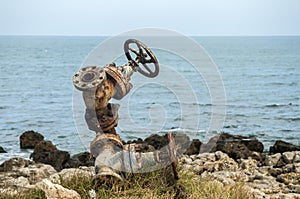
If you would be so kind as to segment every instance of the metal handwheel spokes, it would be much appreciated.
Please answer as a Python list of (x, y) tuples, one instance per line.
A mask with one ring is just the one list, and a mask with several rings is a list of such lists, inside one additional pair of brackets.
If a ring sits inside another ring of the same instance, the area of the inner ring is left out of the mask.
[[(148, 77), (152, 78), (157, 76), (159, 72), (159, 65), (157, 59), (151, 50), (143, 43), (135, 39), (127, 39), (124, 44), (124, 48), (125, 54), (130, 63), (132, 63), (134, 68), (135, 67), (136, 67), (138, 72), (147, 77)], [(136, 48), (134, 48), (129, 45), (134, 44)], [(142, 68), (141, 69), (140, 64), (142, 64)], [(134, 54), (135, 58), (132, 56)]]

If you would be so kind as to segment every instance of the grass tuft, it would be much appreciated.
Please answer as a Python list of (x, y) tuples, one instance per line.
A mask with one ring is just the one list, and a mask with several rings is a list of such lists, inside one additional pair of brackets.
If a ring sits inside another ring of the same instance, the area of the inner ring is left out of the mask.
[[(188, 172), (180, 173), (180, 179), (175, 182), (172, 172), (171, 167), (167, 167), (167, 168), (157, 171), (147, 173), (131, 174), (126, 173), (122, 176), (125, 181), (118, 181), (109, 179), (103, 182), (96, 181), (92, 177), (88, 177), (81, 175), (75, 175), (72, 179), (66, 180), (62, 179), (62, 186), (77, 191), (83, 199), (90, 199), (90, 195), (89, 191), (93, 189), (96, 193), (96, 198), (111, 198), (115, 199), (124, 198), (140, 199), (167, 198), (178, 198), (183, 199), (187, 198), (208, 199), (247, 199), (253, 198), (245, 189), (241, 183), (237, 183), (232, 185), (223, 185), (220, 183), (199, 177), (195, 178), (195, 174)], [(45, 198), (44, 193), (40, 190), (34, 190), (21, 197), (19, 196), (3, 197), (12, 199), (17, 198)]]

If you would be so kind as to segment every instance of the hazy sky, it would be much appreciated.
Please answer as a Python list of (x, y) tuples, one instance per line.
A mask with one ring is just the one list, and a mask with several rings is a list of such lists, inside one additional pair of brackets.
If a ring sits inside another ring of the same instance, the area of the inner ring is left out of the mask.
[(139, 28), (150, 27), (169, 29), (188, 35), (296, 35), (300, 35), (300, 0), (149, 0), (145, 1), (139, 0), (30, 0), (0, 0), (0, 35), (7, 35), (15, 34), (24, 35), (114, 35), (126, 31)]

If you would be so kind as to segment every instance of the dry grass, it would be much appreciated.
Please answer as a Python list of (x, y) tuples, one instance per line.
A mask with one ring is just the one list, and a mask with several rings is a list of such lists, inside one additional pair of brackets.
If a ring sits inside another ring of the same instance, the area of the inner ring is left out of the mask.
[[(74, 177), (74, 179), (66, 181), (62, 180), (62, 185), (67, 188), (76, 190), (80, 194), (82, 198), (90, 198), (89, 190), (96, 190), (96, 198), (124, 198), (143, 199), (164, 198), (162, 199), (172, 198), (185, 199), (183, 198), (200, 199), (248, 199), (252, 198), (245, 190), (241, 184), (237, 183), (233, 185), (228, 185), (224, 186), (219, 183), (213, 182), (208, 179), (201, 178), (195, 179), (193, 173), (181, 173), (179, 181), (175, 181), (170, 168), (167, 168), (162, 170), (148, 173), (136, 174), (132, 175), (126, 174), (123, 175), (124, 181), (114, 181), (108, 180), (104, 182), (100, 183), (89, 177), (79, 176)], [(41, 190), (34, 190), (21, 197), (19, 196), (10, 197), (4, 196), (0, 198), (45, 198), (45, 196)]]

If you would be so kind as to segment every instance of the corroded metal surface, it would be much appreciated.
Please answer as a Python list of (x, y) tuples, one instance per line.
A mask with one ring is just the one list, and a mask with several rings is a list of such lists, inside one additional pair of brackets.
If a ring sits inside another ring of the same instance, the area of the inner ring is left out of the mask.
[(174, 177), (177, 181), (179, 178), (176, 167), (176, 149), (174, 137), (172, 133), (168, 133), (168, 138), (169, 142), (168, 146), (169, 148), (169, 154), (171, 159), (173, 172), (174, 173)]
[[(136, 67), (136, 70), (144, 76), (152, 78), (157, 76), (159, 72), (159, 66), (158, 61), (156, 57), (153, 53), (146, 45), (139, 41), (135, 39), (129, 39), (125, 41), (124, 46), (124, 51), (127, 58), (132, 65)], [(138, 50), (133, 49), (135, 48), (130, 47), (131, 44), (136, 45), (138, 49)], [(131, 52), (135, 55), (135, 59), (134, 60), (130, 53)], [(139, 68), (139, 64), (142, 64), (143, 68), (147, 70), (143, 70), (140, 66)], [(150, 64), (154, 64), (154, 68), (150, 68)]]
[[(137, 71), (147, 77), (154, 77), (158, 75), (159, 71), (159, 67), (158, 62), (152, 51), (143, 43), (134, 39), (129, 39), (124, 44), (124, 48), (125, 54), (128, 60), (128, 63), (118, 67), (113, 63), (101, 67), (95, 66), (88, 66), (80, 69), (73, 77), (73, 83), (76, 88), (82, 92), (83, 97), (86, 108), (85, 119), (89, 129), (96, 132), (96, 137), (91, 143), (90, 148), (92, 157), (95, 158), (95, 169), (97, 176), (101, 176), (105, 175), (114, 176), (121, 179), (120, 175), (114, 170), (132, 172), (144, 172), (148, 168), (159, 168), (164, 161), (174, 162), (173, 166), (175, 179), (178, 179), (175, 162), (176, 161), (175, 142), (171, 134), (169, 136), (169, 147), (159, 151), (152, 151), (145, 153), (140, 152), (141, 147), (137, 144), (132, 144), (124, 145), (114, 129), (118, 123), (118, 114), (119, 104), (108, 103), (111, 98), (119, 100), (129, 93), (132, 88), (132, 84), (130, 82), (132, 74)], [(130, 45), (136, 45), (137, 50), (129, 46)], [(143, 69), (139, 67), (140, 63), (143, 67)], [(154, 68), (150, 66), (150, 64), (154, 64)], [(129, 53), (133, 53), (134, 57)]]
[(109, 79), (114, 82), (115, 88), (114, 86), (115, 91), (113, 96), (111, 96), (115, 99), (119, 100), (123, 98), (129, 92), (132, 87), (132, 84), (128, 81), (130, 81), (130, 77), (126, 77), (122, 72), (122, 67), (117, 67), (114, 65), (109, 65), (104, 67), (104, 71), (105, 71)]
[(81, 68), (73, 77), (73, 83), (76, 88), (82, 91), (95, 89), (100, 85), (106, 80), (106, 75), (103, 69), (99, 67), (95, 66), (86, 66), (88, 67)]

